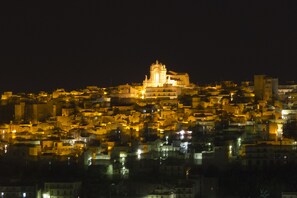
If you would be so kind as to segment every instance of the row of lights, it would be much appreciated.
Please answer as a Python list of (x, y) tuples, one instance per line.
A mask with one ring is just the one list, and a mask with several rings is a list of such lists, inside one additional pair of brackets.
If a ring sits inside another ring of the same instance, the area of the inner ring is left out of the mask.
[[(22, 198), (26, 198), (27, 197), (26, 194), (27, 196), (26, 192), (23, 192), (22, 194)], [(4, 198), (5, 194), (4, 192), (1, 192), (1, 198)]]

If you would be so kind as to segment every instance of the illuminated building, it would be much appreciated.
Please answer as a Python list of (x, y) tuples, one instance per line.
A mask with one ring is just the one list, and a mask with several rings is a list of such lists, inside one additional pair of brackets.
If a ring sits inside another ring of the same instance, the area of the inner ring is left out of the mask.
[(146, 75), (144, 82), (143, 80), (143, 86), (146, 87), (161, 87), (165, 85), (163, 84), (170, 84), (173, 86), (186, 87), (190, 85), (189, 79), (189, 75), (186, 73), (179, 73), (171, 71), (167, 72), (166, 66), (156, 61), (156, 63), (152, 64), (150, 67), (150, 77), (148, 80)]
[(189, 75), (186, 73), (179, 73), (171, 71), (167, 72), (166, 66), (156, 61), (156, 63), (152, 64), (150, 67), (150, 78), (148, 79), (146, 75), (144, 82), (143, 80), (144, 93), (144, 97), (147, 98), (168, 98), (172, 99), (177, 98), (177, 96), (181, 94), (181, 92), (182, 88), (189, 87), (190, 85), (189, 79)]
[(24, 119), (25, 115), (25, 102), (20, 102), (19, 104), (15, 104), (15, 109), (14, 107), (15, 111), (15, 119), (16, 121), (20, 121)]
[(1, 198), (10, 197), (28, 198), (32, 198), (41, 197), (41, 191), (38, 187), (37, 185), (33, 184), (27, 185), (29, 184), (14, 182), (13, 183), (9, 183), (4, 185), (0, 185), (0, 192)]
[(141, 95), (140, 91), (142, 90), (136, 86), (132, 86), (128, 84), (124, 84), (126, 85), (120, 85), (116, 87), (113, 88), (110, 95), (112, 96), (110, 97), (127, 98), (137, 98)]
[(144, 79), (143, 85), (146, 87), (154, 87), (163, 86), (163, 84), (165, 84), (167, 80), (166, 78), (167, 70), (165, 65), (163, 65), (157, 61), (156, 62), (156, 63), (151, 65), (150, 68), (150, 77), (148, 80), (146, 75), (145, 80)]
[(68, 198), (76, 197), (80, 197), (81, 189), (81, 182), (45, 182), (44, 185), (44, 190), (43, 197), (48, 197), (46, 196), (53, 198), (63, 197)]
[(284, 139), (283, 138), (283, 128), (284, 120), (280, 119), (276, 120), (270, 120), (269, 125), (269, 135), (270, 135), (275, 138), (276, 141)]
[(177, 98), (178, 94), (179, 96), (181, 92), (181, 89), (179, 87), (171, 86), (173, 85), (164, 84), (164, 86), (158, 87), (146, 87), (145, 96), (145, 98), (168, 98), (173, 99)]

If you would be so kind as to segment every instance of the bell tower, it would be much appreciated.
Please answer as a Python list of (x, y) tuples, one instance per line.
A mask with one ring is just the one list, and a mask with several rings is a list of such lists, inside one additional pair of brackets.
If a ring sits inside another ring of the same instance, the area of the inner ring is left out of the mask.
[(153, 63), (150, 67), (150, 77), (147, 81), (146, 79), (146, 83), (144, 82), (147, 85), (145, 86), (154, 87), (164, 86), (162, 85), (166, 83), (166, 76), (167, 70), (165, 65), (163, 65), (156, 60), (156, 63)]

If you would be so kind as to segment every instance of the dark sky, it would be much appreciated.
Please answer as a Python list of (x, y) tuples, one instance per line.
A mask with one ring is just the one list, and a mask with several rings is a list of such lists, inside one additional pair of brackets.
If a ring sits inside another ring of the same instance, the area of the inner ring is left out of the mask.
[(157, 59), (166, 65), (168, 70), (189, 73), (191, 82), (201, 83), (225, 80), (252, 80), (254, 74), (267, 74), (278, 78), (282, 81), (289, 80), (297, 80), (296, 70), (297, 60), (297, 1), (264, 1), (258, 0), (240, 1), (156, 0), (128, 0), (62, 1), (22, 1), (18, 2), (4, 1), (0, 3), (0, 64), (1, 68), (0, 83), (0, 91), (11, 90), (15, 92), (24, 92), (44, 90), (49, 91), (62, 87), (68, 90), (83, 88), (88, 85), (96, 85), (102, 87), (133, 82), (142, 82), (145, 75), (149, 73), (149, 66)]

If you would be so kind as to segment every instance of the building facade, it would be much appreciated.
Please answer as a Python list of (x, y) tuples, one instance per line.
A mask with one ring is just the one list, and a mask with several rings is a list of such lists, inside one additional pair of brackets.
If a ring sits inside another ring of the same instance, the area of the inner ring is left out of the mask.
[(150, 79), (146, 76), (144, 81), (143, 82), (143, 90), (144, 88), (143, 98), (168, 98), (173, 99), (178, 97), (181, 93), (182, 88), (185, 88), (190, 86), (189, 75), (186, 73), (179, 73), (171, 71), (167, 72), (166, 66), (156, 61), (156, 63), (153, 63), (150, 67)]
[(259, 100), (271, 101), (273, 99), (277, 98), (278, 94), (278, 79), (276, 78), (269, 77), (265, 75), (254, 75), (254, 86), (255, 98)]

